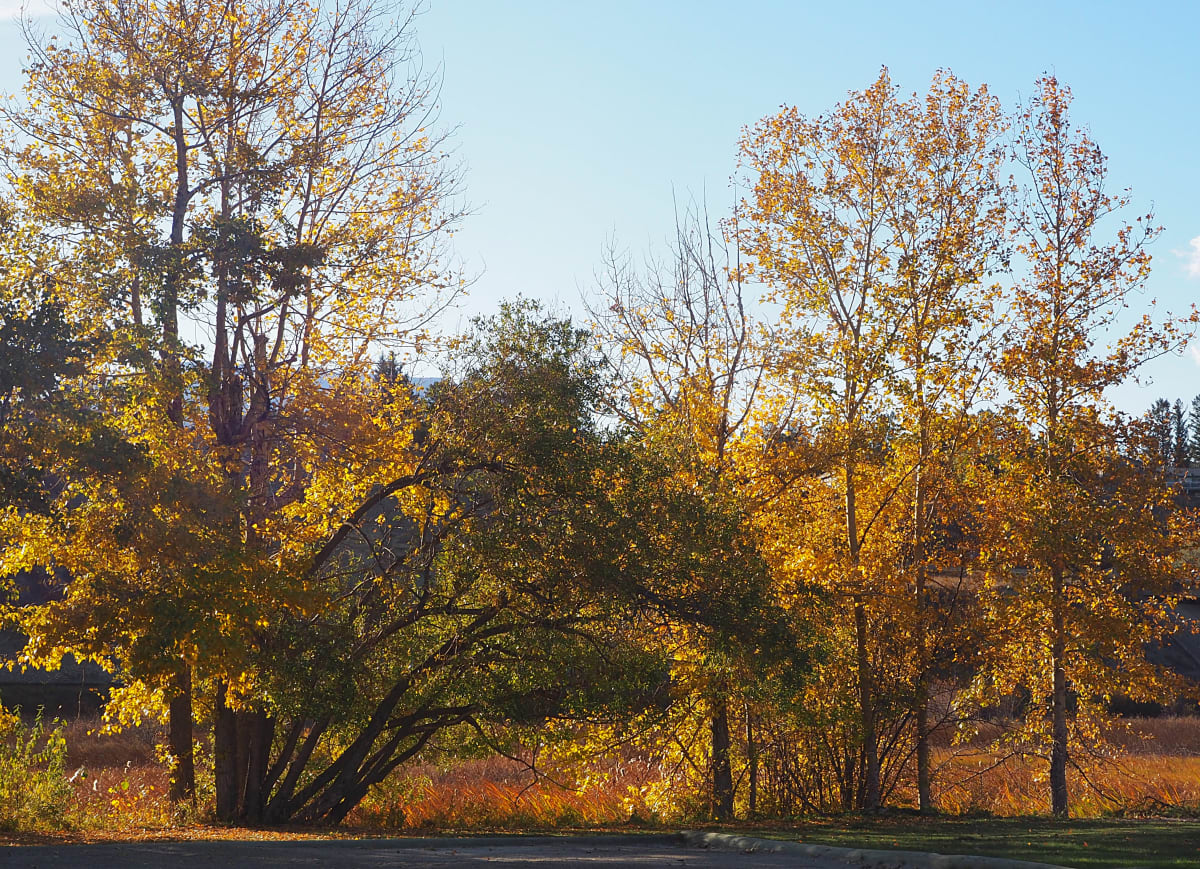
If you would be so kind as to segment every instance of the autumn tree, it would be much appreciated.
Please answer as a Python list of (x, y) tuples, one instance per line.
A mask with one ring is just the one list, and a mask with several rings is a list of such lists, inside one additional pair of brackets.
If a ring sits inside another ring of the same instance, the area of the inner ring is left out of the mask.
[[(353, 2), (332, 7), (265, 0), (226, 0), (216, 5), (115, 0), (64, 4), (63, 39), (29, 33), (32, 61), (26, 72), (26, 100), (6, 106), (8, 181), (18, 208), (54, 241), (62, 265), (54, 274), (77, 312), (112, 326), (113, 339), (92, 360), (95, 377), (122, 377), (125, 397), (107, 408), (155, 471), (141, 490), (107, 491), (102, 480), (80, 480), (65, 493), (59, 535), (77, 509), (95, 516), (55, 544), (29, 529), (44, 557), (71, 564), (77, 578), (106, 575), (107, 596), (86, 579), (72, 584), (58, 610), (36, 615), (35, 645), (44, 650), (70, 648), (98, 597), (119, 608), (92, 638), (169, 698), (175, 797), (191, 792), (191, 695), (198, 665), (216, 700), (218, 815), (230, 818), (247, 773), (241, 743), (267, 740), (261, 702), (247, 689), (237, 710), (228, 705), (229, 685), (248, 685), (243, 658), (264, 642), (264, 614), (304, 589), (279, 573), (278, 564), (326, 532), (325, 524), (372, 488), (373, 473), (395, 474), (388, 461), (359, 461), (355, 438), (401, 443), (411, 434), (386, 430), (369, 413), (355, 420), (334, 411), (348, 409), (378, 342), (422, 340), (424, 319), (456, 286), (438, 242), (453, 219), (454, 171), (430, 126), (434, 83), (417, 68), (409, 11)], [(166, 524), (177, 545), (158, 547), (149, 533), (122, 540), (103, 530), (128, 528), (102, 512), (120, 513), (135, 502)], [(359, 472), (351, 483), (323, 495), (309, 487), (316, 467), (329, 460)], [(146, 635), (163, 649), (153, 664), (118, 652)], [(178, 497), (186, 491), (208, 507), (190, 510)]]
[[(515, 305), (477, 326), (456, 349), (452, 369), (417, 402), (421, 434), (405, 447), (409, 470), (375, 487), (307, 558), (304, 576), (311, 593), (309, 606), (279, 612), (254, 677), (273, 699), (266, 726), (277, 734), (253, 764), (238, 809), (248, 821), (338, 823), (391, 770), (427, 747), (452, 748), (477, 736), (487, 741), (505, 723), (533, 724), (556, 718), (580, 721), (603, 711), (617, 716), (662, 689), (666, 671), (661, 659), (635, 640), (614, 533), (622, 532), (608, 508), (614, 451), (598, 427), (599, 366), (589, 355), (585, 334), (526, 305)], [(396, 397), (380, 384), (376, 400), (393, 405)]]
[[(970, 410), (984, 385), (993, 293), (985, 287), (998, 253), (1003, 216), (994, 178), (1000, 156), (995, 144), (1003, 125), (998, 106), (985, 89), (974, 91), (947, 73), (938, 73), (926, 96), (902, 99), (884, 71), (876, 82), (824, 116), (809, 119), (791, 107), (760, 122), (742, 138), (742, 159), (754, 193), (745, 205), (740, 243), (783, 310), (785, 349), (775, 374), (799, 394), (838, 462), (824, 494), (841, 500), (838, 510), (810, 507), (810, 520), (837, 525), (836, 537), (816, 532), (790, 556), (802, 570), (823, 572), (827, 584), (851, 604), (863, 763), (860, 805), (873, 811), (882, 801), (879, 703), (873, 635), (881, 636), (900, 596), (908, 596), (909, 650), (916, 671), (914, 693), (921, 809), (932, 810), (927, 711), (931, 654), (929, 576), (941, 554), (934, 542), (935, 519), (956, 453), (969, 438)], [(907, 518), (895, 513), (896, 502), (908, 502)], [(779, 522), (803, 522), (802, 513)]]
[(957, 559), (955, 550), (938, 532), (938, 525), (949, 520), (945, 509), (953, 503), (958, 467), (973, 436), (976, 419), (972, 412), (981, 397), (989, 394), (997, 286), (987, 284), (1000, 265), (1005, 215), (996, 180), (1003, 153), (997, 140), (1004, 126), (998, 102), (983, 87), (976, 91), (946, 73), (937, 73), (923, 102), (914, 100), (911, 107), (906, 188), (884, 220), (893, 227), (897, 274), (894, 289), (877, 302), (898, 324), (895, 380), (890, 388), (892, 405), (902, 432), (889, 462), (901, 479), (900, 489), (912, 511), (904, 564), (914, 596), (913, 644), (916, 661), (914, 704), (919, 809), (933, 812), (929, 699), (935, 659), (939, 658), (935, 628), (941, 615), (931, 596), (930, 576)]
[[(703, 503), (659, 512), (694, 520), (663, 526), (663, 538), (677, 559), (696, 574), (689, 579), (678, 576), (681, 568), (662, 565), (663, 576), (677, 576), (677, 595), (686, 587), (720, 588), (746, 603), (763, 602), (765, 567), (756, 552), (750, 518), (758, 504), (746, 482), (758, 472), (759, 458), (772, 450), (785, 430), (788, 398), (767, 393), (765, 376), (771, 344), (767, 323), (757, 315), (735, 255), (702, 206), (694, 205), (679, 216), (666, 259), (652, 258), (641, 268), (627, 255), (609, 251), (600, 281), (595, 328), (615, 381), (609, 410), (637, 442), (672, 470), (655, 488), (667, 498), (683, 496), (675, 489), (701, 494)], [(689, 678), (702, 692), (708, 708), (711, 808), (716, 819), (730, 819), (734, 810), (734, 778), (731, 757), (731, 704), (737, 689), (722, 659), (719, 631), (695, 631), (695, 616), (690, 628), (676, 624), (676, 632), (689, 633), (696, 648), (678, 658), (680, 668), (695, 667)], [(729, 552), (709, 558), (707, 543), (692, 536), (697, 527), (710, 527), (719, 538), (729, 532)], [(768, 405), (778, 426), (769, 431), (760, 425)], [(748, 770), (752, 807), (757, 794), (757, 769)], [(768, 610), (758, 616), (760, 627), (774, 621)], [(748, 742), (754, 743), (753, 727), (747, 723)], [(697, 552), (679, 545), (689, 538)]]
[(1030, 696), (1023, 735), (1037, 751), (1047, 749), (1052, 812), (1061, 817), (1069, 812), (1068, 770), (1076, 748), (1096, 736), (1094, 723), (1105, 698), (1118, 691), (1137, 697), (1152, 697), (1159, 683), (1143, 652), (1148, 642), (1170, 631), (1168, 611), (1175, 594), (1192, 581), (1179, 556), (1187, 541), (1163, 478), (1143, 470), (1152, 460), (1134, 432), (1116, 422), (1106, 407), (1104, 390), (1130, 378), (1146, 360), (1181, 346), (1194, 319), (1157, 321), (1147, 313), (1129, 325), (1122, 314), (1144, 285), (1151, 265), (1147, 245), (1159, 231), (1148, 214), (1130, 224), (1121, 219), (1130, 202), (1128, 193), (1108, 194), (1106, 159), (1087, 131), (1070, 123), (1071, 91), (1047, 75), (1017, 117), (1013, 155), (1024, 176), (1013, 192), (1014, 243), (1022, 278), (1014, 289), (1006, 318), (1009, 325), (1002, 366), (1018, 425), (996, 491), (1000, 505), (985, 543), (993, 624), (1007, 654), (978, 675), (983, 697), (1020, 688)]

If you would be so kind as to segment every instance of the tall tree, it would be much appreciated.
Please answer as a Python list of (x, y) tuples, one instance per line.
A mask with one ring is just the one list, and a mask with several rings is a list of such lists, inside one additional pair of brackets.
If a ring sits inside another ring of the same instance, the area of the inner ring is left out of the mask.
[[(983, 379), (992, 292), (981, 288), (998, 252), (1003, 213), (995, 189), (996, 139), (1003, 125), (997, 105), (985, 90), (974, 91), (945, 72), (937, 74), (926, 96), (902, 99), (884, 69), (876, 82), (824, 116), (809, 120), (792, 108), (759, 122), (742, 140), (742, 162), (752, 172), (753, 197), (746, 205), (741, 244), (782, 308), (786, 352), (777, 371), (803, 399), (839, 460), (836, 491), (841, 503), (837, 536), (817, 535), (811, 542), (837, 543), (814, 558), (829, 571), (825, 581), (851, 602), (863, 755), (862, 807), (877, 810), (882, 798), (878, 694), (872, 638), (891, 615), (902, 584), (907, 584), (918, 672), (928, 673), (928, 573), (935, 557), (932, 528), (939, 488), (937, 462), (949, 460), (966, 439), (970, 408)], [(915, 688), (921, 808), (931, 810), (927, 676), (917, 675)], [(890, 508), (899, 500), (908, 500), (908, 518), (900, 520)], [(912, 449), (896, 448), (907, 439)]]
[(1190, 466), (1200, 466), (1200, 394), (1192, 399), (1188, 416), (1187, 450)]
[(978, 420), (971, 412), (980, 395), (989, 393), (997, 287), (986, 282), (1000, 263), (1005, 214), (996, 179), (1003, 153), (997, 142), (1004, 126), (998, 102), (983, 87), (976, 91), (946, 72), (937, 73), (923, 102), (914, 99), (909, 107), (906, 194), (893, 202), (885, 220), (892, 228), (897, 274), (893, 291), (878, 302), (899, 325), (895, 358), (896, 379), (890, 390), (899, 429), (904, 431), (889, 459), (912, 513), (903, 568), (913, 592), (912, 640), (916, 667), (914, 700), (919, 808), (927, 813), (935, 810), (932, 788), (930, 690), (938, 647), (936, 626), (940, 617), (929, 579), (948, 554), (936, 531), (957, 480), (956, 468)]
[(1172, 463), (1174, 467), (1185, 468), (1189, 466), (1189, 461), (1187, 416), (1181, 399), (1176, 399), (1171, 411), (1172, 431)]
[[(127, 378), (127, 404), (111, 408), (160, 473), (158, 497), (169, 499), (184, 486), (229, 508), (191, 514), (192, 544), (157, 551), (149, 538), (136, 556), (131, 545), (94, 549), (123, 557), (133, 576), (160, 575), (180, 603), (160, 620), (130, 611), (108, 642), (126, 647), (128, 626), (162, 637), (158, 665), (132, 672), (162, 688), (169, 697), (175, 797), (191, 792), (191, 695), (198, 665), (215, 694), (219, 816), (232, 816), (247, 756), (236, 744), (267, 738), (254, 698), (245, 696), (246, 718), (226, 702), (230, 684), (245, 684), (241, 652), (261, 645), (263, 632), (251, 601), (285, 600), (298, 591), (269, 566), (322, 531), (311, 510), (282, 515), (303, 500), (342, 512), (329, 496), (306, 491), (315, 463), (354, 460), (346, 419), (328, 411), (347, 402), (379, 341), (422, 339), (424, 319), (456, 285), (440, 256), (442, 231), (458, 214), (446, 205), (455, 176), (429, 127), (435, 83), (413, 71), (416, 56), (409, 11), (351, 2), (328, 7), (269, 0), (225, 0), (217, 4), (108, 0), (64, 4), (64, 40), (32, 38), (25, 102), (7, 105), (3, 119), (18, 132), (5, 152), (20, 209), (56, 239), (67, 265), (60, 272), (75, 306), (114, 326), (115, 341), (95, 361), (95, 373)], [(80, 625), (65, 617), (38, 626), (49, 647), (70, 646)], [(340, 495), (349, 500), (363, 496), (388, 462), (370, 464)], [(70, 588), (64, 608), (87, 608), (96, 588), (82, 581)], [(71, 536), (77, 576), (87, 576), (90, 541)], [(197, 576), (196, 552), (214, 554), (208, 580)], [(96, 513), (98, 491), (70, 502)], [(190, 347), (185, 337), (192, 328), (204, 336), (204, 348)], [(145, 600), (148, 589), (130, 590), (111, 599)], [(220, 654), (200, 653), (213, 635)], [(235, 576), (256, 589), (236, 588)]]
[[(1086, 728), (1085, 709), (1118, 686), (1130, 692), (1152, 683), (1141, 645), (1165, 626), (1164, 607), (1184, 577), (1176, 557), (1180, 546), (1168, 508), (1169, 492), (1162, 480), (1140, 473), (1121, 458), (1117, 446), (1129, 437), (1105, 415), (1104, 390), (1127, 379), (1147, 360), (1182, 345), (1187, 322), (1142, 318), (1107, 347), (1100, 342), (1148, 277), (1150, 260), (1146, 245), (1159, 231), (1148, 214), (1129, 224), (1120, 221), (1130, 196), (1105, 193), (1106, 158), (1086, 130), (1073, 126), (1069, 117), (1070, 91), (1052, 76), (1044, 76), (1016, 121), (1014, 157), (1024, 173), (1023, 185), (1014, 191), (1014, 240), (1026, 277), (1015, 286), (1007, 318), (1009, 329), (1002, 367), (1023, 433), (1014, 441), (1004, 482), (996, 488), (1011, 498), (987, 543), (985, 558), (992, 562), (990, 603), (1010, 654), (1001, 667), (988, 669), (979, 677), (1002, 690), (1021, 686), (1031, 694), (1027, 731), (1048, 746), (1052, 810), (1060, 817), (1069, 813), (1068, 771), (1073, 742)], [(1165, 436), (1173, 435), (1169, 404), (1164, 403)], [(1072, 698), (1081, 711), (1072, 719)]]
[[(771, 343), (764, 324), (754, 316), (736, 257), (701, 207), (694, 206), (678, 217), (668, 259), (639, 270), (628, 257), (610, 250), (602, 280), (597, 332), (616, 382), (611, 411), (639, 438), (669, 460), (680, 480), (664, 484), (668, 490), (680, 484), (703, 495), (709, 506), (699, 516), (731, 515), (725, 508), (731, 499), (746, 504), (749, 491), (741, 482), (755, 473), (756, 456), (772, 449), (771, 439), (752, 435), (766, 405), (787, 412), (766, 390), (764, 377)], [(709, 710), (711, 811), (719, 821), (733, 817), (734, 780), (730, 754), (730, 707), (735, 696), (727, 668), (716, 664), (721, 652), (709, 642), (708, 665), (699, 678)], [(682, 556), (698, 568), (726, 572), (739, 562), (750, 575), (730, 578), (729, 591), (750, 598), (760, 563), (754, 558), (708, 559), (697, 553)], [(697, 575), (693, 581), (710, 587), (719, 577)], [(703, 631), (695, 639), (705, 644)]]
[(1146, 417), (1154, 442), (1156, 454), (1156, 463), (1159, 467), (1164, 468), (1171, 466), (1173, 459), (1175, 429), (1171, 405), (1168, 399), (1158, 398), (1147, 412)]

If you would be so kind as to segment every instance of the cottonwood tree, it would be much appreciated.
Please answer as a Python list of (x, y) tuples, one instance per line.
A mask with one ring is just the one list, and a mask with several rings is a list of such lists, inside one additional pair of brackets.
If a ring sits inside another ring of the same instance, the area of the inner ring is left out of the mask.
[[(87, 637), (166, 694), (170, 708), (170, 744), (177, 761), (171, 794), (179, 799), (191, 791), (192, 687), (200, 675), (215, 694), (218, 816), (231, 817), (246, 770), (238, 744), (266, 740), (263, 710), (242, 663), (269, 632), (262, 613), (305, 591), (303, 582), (278, 570), (290, 555), (328, 532), (327, 524), (396, 470), (381, 454), (412, 436), (371, 414), (351, 415), (378, 342), (424, 339), (424, 320), (457, 286), (439, 242), (454, 219), (454, 169), (431, 126), (436, 83), (418, 69), (410, 10), (351, 2), (330, 7), (269, 0), (226, 0), (213, 4), (109, 0), (63, 4), (62, 39), (29, 32), (32, 60), (26, 72), (26, 99), (5, 106), (5, 158), (16, 207), (53, 240), (61, 265), (54, 273), (77, 315), (112, 325), (114, 339), (93, 358), (96, 377), (121, 378), (126, 387), (107, 409), (154, 470), (144, 488), (110, 492), (103, 480), (78, 480), (64, 495), (62, 532), (77, 509), (94, 515), (86, 530), (42, 547), (43, 557), (72, 565), (77, 577), (60, 608), (36, 616), (35, 644), (44, 649), (65, 649)], [(113, 530), (127, 528), (119, 513), (135, 502), (170, 527), (178, 545), (157, 548), (148, 531), (126, 541), (104, 533), (106, 498)], [(341, 485), (318, 493), (308, 483), (323, 462), (340, 463), (347, 472)], [(111, 619), (96, 625), (86, 617), (100, 591), (88, 576), (106, 576)], [(154, 662), (120, 651), (143, 636), (156, 636)], [(209, 506), (192, 510), (177, 500), (185, 491)], [(199, 347), (186, 340), (189, 323), (198, 331)], [(239, 709), (226, 698), (236, 683)]]
[(1075, 127), (1069, 117), (1071, 94), (1054, 76), (1045, 76), (1016, 119), (1013, 154), (1024, 175), (1012, 191), (1015, 246), (1022, 278), (1012, 292), (1002, 367), (1018, 424), (996, 490), (999, 505), (984, 541), (993, 623), (1006, 654), (979, 674), (977, 689), (987, 698), (1022, 687), (1030, 696), (1023, 735), (1039, 751), (1047, 749), (1051, 803), (1055, 815), (1066, 816), (1070, 806), (1068, 775), (1074, 749), (1093, 737), (1098, 704), (1117, 691), (1144, 698), (1153, 695), (1157, 677), (1143, 655), (1146, 644), (1170, 629), (1169, 609), (1176, 595), (1195, 580), (1180, 554), (1192, 538), (1183, 516), (1170, 508), (1170, 490), (1159, 475), (1144, 472), (1155, 456), (1107, 410), (1103, 391), (1130, 378), (1148, 360), (1182, 346), (1197, 317), (1157, 320), (1149, 313), (1127, 325), (1122, 314), (1142, 289), (1151, 268), (1147, 244), (1159, 233), (1150, 214), (1124, 222), (1130, 195), (1106, 193), (1107, 160), (1086, 129)]
[(977, 421), (971, 410), (989, 392), (998, 287), (987, 283), (1001, 264), (1005, 213), (996, 179), (1003, 155), (998, 139), (1004, 127), (1000, 106), (984, 87), (976, 91), (947, 73), (938, 72), (923, 100), (911, 103), (906, 189), (884, 220), (893, 228), (897, 279), (891, 293), (878, 299), (881, 307), (897, 320), (896, 379), (890, 387), (892, 407), (903, 432), (889, 461), (902, 481), (899, 487), (911, 509), (911, 526), (904, 566), (913, 590), (912, 638), (916, 663), (914, 709), (919, 807), (924, 812), (933, 811), (929, 699), (937, 642), (931, 632), (940, 617), (931, 595), (930, 575), (956, 555), (936, 533), (958, 480), (956, 472)]
[[(534, 724), (558, 717), (580, 721), (603, 710), (618, 716), (664, 687), (665, 664), (636, 640), (624, 586), (635, 571), (615, 558), (624, 526), (608, 508), (616, 451), (597, 426), (598, 367), (588, 355), (585, 334), (528, 306), (509, 306), (457, 348), (454, 370), (419, 401), (420, 433), (406, 448), (408, 471), (375, 487), (309, 556), (304, 576), (310, 587), (310, 603), (278, 612), (257, 678), (273, 700), (264, 725), (276, 736), (251, 763), (239, 810), (248, 821), (339, 823), (379, 780), (427, 747), (461, 744), (470, 732), (485, 736), (504, 723)], [(395, 394), (382, 387), (375, 394), (384, 405), (395, 401)]]
[[(931, 811), (928, 699), (933, 644), (928, 633), (935, 615), (928, 591), (928, 576), (940, 556), (934, 541), (934, 521), (955, 455), (969, 438), (970, 410), (985, 382), (994, 292), (986, 286), (1002, 242), (1003, 210), (995, 182), (1003, 124), (997, 102), (983, 89), (974, 91), (948, 73), (938, 72), (926, 96), (902, 99), (884, 70), (876, 82), (824, 116), (810, 119), (789, 108), (759, 122), (742, 140), (742, 157), (754, 193), (743, 206), (742, 248), (783, 308), (784, 340), (777, 375), (800, 395), (837, 460), (837, 471), (818, 491), (841, 502), (838, 510), (812, 507), (809, 518), (840, 526), (834, 534), (798, 534), (808, 543), (793, 554), (802, 570), (824, 572), (827, 585), (850, 602), (863, 759), (860, 806), (876, 810), (882, 798), (877, 665), (871, 637), (892, 631), (884, 626), (904, 597), (912, 651), (920, 808)], [(907, 518), (895, 513), (897, 500), (908, 502)], [(779, 517), (780, 523), (805, 522), (801, 515)]]

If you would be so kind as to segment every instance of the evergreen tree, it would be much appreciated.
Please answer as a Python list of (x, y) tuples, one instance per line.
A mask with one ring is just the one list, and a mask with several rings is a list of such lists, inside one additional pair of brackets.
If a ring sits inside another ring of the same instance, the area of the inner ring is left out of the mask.
[(1189, 465), (1194, 466), (1200, 465), (1200, 394), (1192, 399), (1188, 423), (1188, 429), (1187, 452), (1189, 460)]
[(1155, 445), (1154, 454), (1162, 467), (1170, 466), (1174, 458), (1174, 426), (1171, 403), (1167, 398), (1160, 398), (1155, 401), (1145, 416), (1150, 426)]
[(1173, 465), (1180, 468), (1189, 466), (1188, 421), (1181, 399), (1176, 399), (1172, 409), (1172, 423), (1173, 427), (1172, 450)]

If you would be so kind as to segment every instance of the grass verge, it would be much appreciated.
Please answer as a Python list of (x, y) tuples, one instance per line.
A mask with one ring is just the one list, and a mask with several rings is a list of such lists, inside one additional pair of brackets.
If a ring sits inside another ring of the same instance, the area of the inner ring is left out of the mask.
[(925, 851), (947, 854), (967, 854), (1043, 862), (1082, 869), (1122, 869), (1139, 866), (1148, 869), (1180, 869), (1200, 866), (1200, 821), (1165, 819), (1108, 819), (1098, 818), (1060, 821), (1043, 818), (903, 818), (847, 821), (843, 819), (788, 828), (767, 827), (752, 834), (759, 836), (835, 846)]

